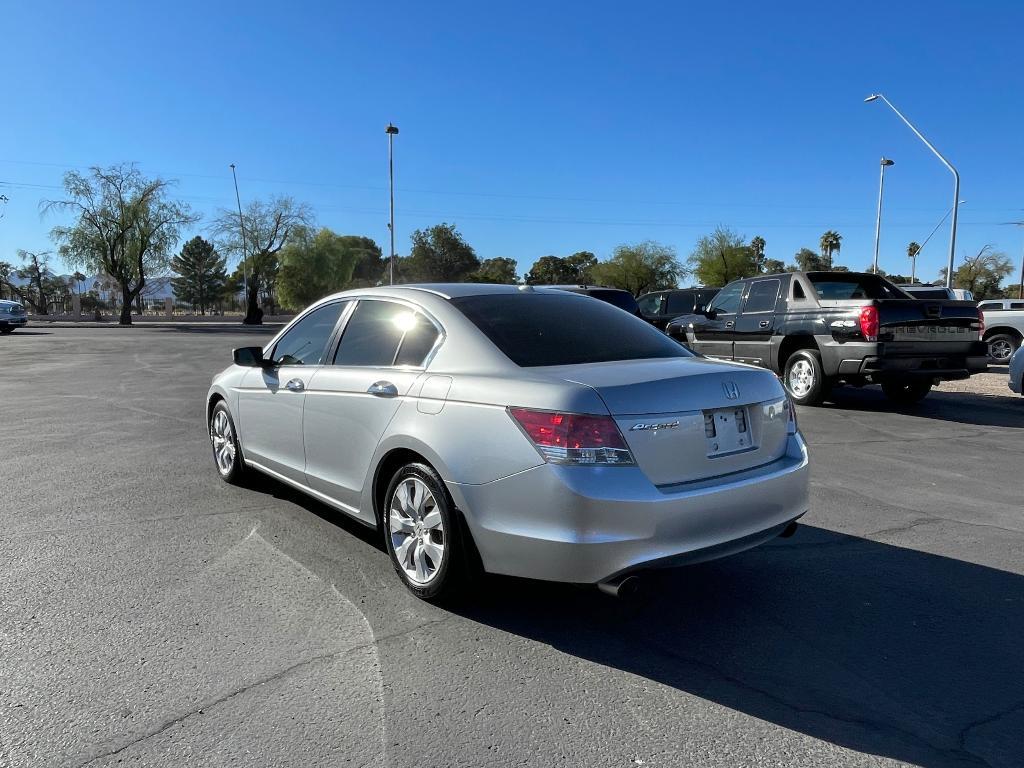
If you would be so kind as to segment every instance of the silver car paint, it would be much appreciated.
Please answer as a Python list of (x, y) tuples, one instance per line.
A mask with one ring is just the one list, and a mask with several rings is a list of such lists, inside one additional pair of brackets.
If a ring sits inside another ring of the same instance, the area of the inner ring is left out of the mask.
[(1021, 346), (1014, 354), (1009, 363), (1009, 388), (1013, 391), (1019, 394), (1024, 394), (1024, 346)]
[[(774, 374), (751, 367), (696, 358), (521, 369), (506, 358), (445, 296), (517, 291), (513, 286), (448, 285), (368, 289), (343, 293), (308, 308), (340, 297), (391, 299), (413, 304), (445, 331), (424, 369), (402, 367), (360, 368), (298, 366), (272, 371), (231, 366), (215, 378), (208, 397), (223, 397), (233, 415), (246, 462), (369, 524), (376, 525), (374, 490), (378, 466), (395, 450), (415, 451), (438, 471), (465, 517), (487, 571), (547, 579), (593, 583), (644, 563), (672, 556), (700, 559), (700, 551), (728, 554), (730, 541), (752, 546), (807, 510), (808, 458), (800, 434), (788, 434), (781, 409), (785, 393)], [(571, 467), (547, 464), (507, 413), (508, 406), (605, 415), (612, 413), (637, 459), (637, 466)], [(757, 455), (708, 459), (701, 448), (703, 409), (750, 405), (751, 427), (764, 450)], [(681, 429), (629, 431), (630, 425), (656, 419), (680, 420)], [(370, 384), (383, 380), (396, 384), (398, 395), (382, 399), (365, 393)], [(686, 389), (687, 409), (655, 383)], [(647, 386), (643, 408), (629, 407), (629, 391)], [(724, 376), (743, 393), (739, 401), (730, 400), (722, 384)], [(302, 377), (306, 388), (299, 394), (282, 387), (292, 377)], [(268, 351), (287, 327), (264, 348)]]

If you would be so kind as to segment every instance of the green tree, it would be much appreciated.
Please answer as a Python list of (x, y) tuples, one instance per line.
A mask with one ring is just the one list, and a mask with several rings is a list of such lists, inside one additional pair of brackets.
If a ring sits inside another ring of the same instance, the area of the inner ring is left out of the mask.
[(719, 226), (715, 231), (700, 238), (688, 260), (688, 267), (701, 285), (714, 286), (723, 286), (734, 280), (759, 274), (762, 266), (755, 261), (754, 251), (745, 243), (744, 238), (727, 227)]
[(828, 230), (821, 236), (819, 244), (822, 256), (826, 265), (826, 269), (831, 270), (833, 265), (833, 255), (840, 252), (841, 246), (842, 236), (838, 233), (832, 230)]
[(467, 276), (467, 280), (471, 282), (498, 284), (514, 284), (518, 282), (516, 272), (517, 264), (515, 260), (507, 257), (498, 257), (484, 260), (476, 271)]
[(213, 229), (219, 241), (219, 249), (240, 259), (246, 283), (246, 313), (243, 324), (261, 324), (263, 313), (259, 301), (273, 305), (276, 295), (276, 282), (279, 265), (278, 254), (300, 230), (307, 230), (313, 227), (313, 214), (308, 205), (296, 202), (292, 197), (282, 196), (263, 201), (255, 199), (245, 208), (241, 224), (237, 210), (221, 209), (213, 223)]
[[(993, 250), (991, 245), (986, 245), (973, 256), (965, 256), (961, 265), (953, 273), (953, 285), (958, 288), (969, 290), (977, 301), (988, 298), (999, 298), (1002, 294), (1001, 286), (1002, 280), (1013, 273), (1014, 267), (1009, 257), (1004, 253)], [(943, 268), (940, 272), (944, 283), (947, 270)]]
[(795, 255), (795, 268), (791, 271), (827, 271), (829, 267), (827, 259), (821, 256), (816, 252), (808, 248), (801, 248)]
[(527, 284), (533, 286), (585, 286), (594, 282), (593, 268), (597, 263), (597, 257), (589, 251), (578, 251), (570, 256), (543, 256), (535, 261), (523, 278)]
[(311, 230), (300, 228), (293, 235), (290, 242), (280, 252), (280, 267), (277, 279), (278, 300), (286, 307), (298, 310), (329, 294), (345, 289), (350, 286), (356, 266), (364, 256), (363, 238), (339, 235), (325, 227), (314, 234)]
[(12, 300), (15, 296), (13, 280), (15, 269), (11, 263), (4, 261), (0, 261), (0, 299), (4, 298), (5, 292)]
[(177, 299), (192, 306), (193, 310), (204, 314), (219, 302), (227, 278), (225, 258), (218, 254), (213, 244), (198, 235), (185, 243), (178, 255), (171, 260), (170, 267), (178, 276), (171, 279), (172, 289)]
[(425, 229), (414, 231), (411, 236), (412, 245), (409, 257), (404, 261), (403, 265), (409, 277), (418, 281), (433, 282), (460, 282), (481, 267), (481, 261), (453, 224), (441, 223)]
[(380, 246), (372, 239), (364, 236), (348, 235), (340, 235), (344, 247), (354, 254), (357, 260), (353, 269), (352, 280), (352, 287), (363, 287), (376, 286), (384, 281), (388, 266), (388, 259), (384, 257)]
[(766, 267), (766, 259), (765, 255), (766, 241), (760, 236), (756, 236), (752, 238), (748, 247), (750, 251), (754, 264), (758, 271), (762, 273), (770, 271)]
[(536, 285), (582, 285), (594, 283), (592, 272), (594, 267), (598, 262), (597, 257), (590, 251), (579, 251), (567, 257), (561, 257), (550, 255), (544, 256), (537, 260), (525, 276), (525, 283)]
[(786, 265), (782, 260), (774, 259), (765, 259), (763, 262), (763, 272), (767, 274), (778, 274), (786, 271)]
[(168, 199), (170, 183), (159, 178), (147, 179), (132, 165), (119, 165), (104, 169), (94, 166), (86, 175), (73, 170), (64, 175), (65, 200), (43, 201), (43, 212), (54, 210), (71, 212), (76, 218), (73, 225), (55, 227), (50, 235), (60, 247), (60, 254), (66, 263), (109, 275), (115, 282), (121, 295), (120, 325), (130, 325), (132, 304), (145, 287), (147, 276), (167, 268), (170, 253), (178, 241), (180, 227), (197, 221), (187, 205)]
[(615, 248), (611, 257), (606, 261), (600, 262), (592, 268), (594, 283), (629, 290), (635, 297), (650, 291), (677, 287), (679, 280), (687, 273), (677, 258), (675, 249), (650, 240), (633, 245), (621, 245)]

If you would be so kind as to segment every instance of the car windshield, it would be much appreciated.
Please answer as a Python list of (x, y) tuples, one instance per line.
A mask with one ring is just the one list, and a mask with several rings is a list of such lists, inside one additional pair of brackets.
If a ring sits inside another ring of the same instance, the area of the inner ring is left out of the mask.
[(912, 298), (892, 284), (877, 275), (836, 272), (812, 272), (807, 274), (820, 300), (902, 299)]
[(640, 359), (692, 357), (692, 353), (645, 322), (611, 305), (573, 294), (522, 293), (460, 297), (450, 300), (497, 348), (520, 367), (550, 366)]

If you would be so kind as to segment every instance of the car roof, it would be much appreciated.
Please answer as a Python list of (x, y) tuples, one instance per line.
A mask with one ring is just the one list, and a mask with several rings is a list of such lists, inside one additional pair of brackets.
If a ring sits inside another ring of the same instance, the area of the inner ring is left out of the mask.
[[(556, 292), (548, 289), (557, 289), (558, 294), (565, 294), (567, 290), (561, 289), (557, 286), (540, 286), (509, 284), (464, 283), (423, 283), (419, 284), (408, 284), (390, 285), (348, 290), (326, 297), (318, 303), (332, 299), (354, 297), (361, 295), (366, 296), (390, 297), (411, 299), (418, 294), (430, 294), (443, 299), (452, 299), (473, 296), (496, 295), (506, 295), (538, 292), (551, 293)], [(578, 286), (569, 286), (573, 288), (581, 288)], [(605, 289), (601, 290), (621, 290), (619, 289)]]

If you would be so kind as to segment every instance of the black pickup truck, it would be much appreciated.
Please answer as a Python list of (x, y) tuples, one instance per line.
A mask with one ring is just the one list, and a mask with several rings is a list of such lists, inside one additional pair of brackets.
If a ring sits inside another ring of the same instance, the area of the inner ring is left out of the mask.
[(987, 345), (979, 340), (984, 330), (983, 316), (972, 301), (914, 299), (875, 274), (842, 272), (797, 272), (736, 280), (721, 290), (704, 313), (675, 318), (665, 332), (699, 354), (763, 366), (779, 374), (795, 403), (819, 404), (835, 385), (880, 384), (888, 397), (901, 404), (921, 401), (938, 381), (966, 378), (987, 368)]

